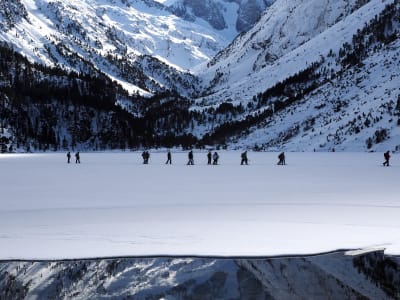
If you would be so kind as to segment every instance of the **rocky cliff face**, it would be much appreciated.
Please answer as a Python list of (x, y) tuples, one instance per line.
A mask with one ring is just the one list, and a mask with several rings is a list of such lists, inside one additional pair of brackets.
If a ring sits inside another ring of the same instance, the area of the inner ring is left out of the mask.
[(212, 0), (179, 0), (170, 5), (171, 10), (177, 15), (189, 21), (194, 21), (198, 18), (206, 21), (215, 29), (219, 31), (226, 29), (234, 30), (238, 33), (249, 30), (259, 19), (261, 15), (275, 0)]
[(96, 298), (141, 299), (313, 299), (400, 299), (400, 259), (396, 257), (388, 257), (379, 251), (350, 257), (341, 252), (307, 257), (222, 259), (208, 258), (130, 258), (100, 259), (77, 261), (27, 262), (4, 262), (0, 264), (0, 299), (22, 299), (35, 297), (39, 299), (81, 299)]
[(274, 3), (274, 0), (238, 0), (239, 7), (238, 12), (238, 16), (236, 24), (236, 28), (238, 32), (242, 32), (250, 30), (257, 22), (268, 7)]

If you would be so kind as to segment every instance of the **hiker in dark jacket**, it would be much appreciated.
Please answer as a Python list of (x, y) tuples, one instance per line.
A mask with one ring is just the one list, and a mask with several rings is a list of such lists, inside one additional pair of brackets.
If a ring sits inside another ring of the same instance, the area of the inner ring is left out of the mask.
[(210, 165), (212, 164), (212, 154), (210, 149), (209, 152), (207, 154), (207, 164)]
[(187, 165), (194, 165), (194, 157), (192, 149), (188, 154), (188, 161)]
[(143, 163), (144, 164), (146, 164), (146, 151), (143, 151), (141, 157), (142, 155)]
[(383, 166), (389, 166), (390, 154), (389, 150), (388, 152), (387, 150), (384, 154), (384, 158), (385, 160), (383, 164)]
[(277, 164), (280, 165), (285, 165), (285, 156), (284, 152), (281, 152), (278, 156), (278, 160), (279, 160)]
[(67, 162), (69, 165), (71, 157), (71, 153), (69, 151), (67, 154)]
[(245, 164), (248, 165), (247, 151), (246, 151), (242, 153), (241, 154), (241, 165)]
[(142, 152), (143, 164), (148, 164), (150, 156), (150, 153), (148, 151), (144, 151)]
[(172, 164), (172, 156), (170, 151), (168, 151), (167, 154), (167, 160), (165, 164)]
[(213, 157), (213, 165), (218, 165), (219, 156), (217, 152), (214, 152)]
[(79, 163), (80, 165), (80, 155), (79, 150), (75, 155), (76, 160), (75, 163)]

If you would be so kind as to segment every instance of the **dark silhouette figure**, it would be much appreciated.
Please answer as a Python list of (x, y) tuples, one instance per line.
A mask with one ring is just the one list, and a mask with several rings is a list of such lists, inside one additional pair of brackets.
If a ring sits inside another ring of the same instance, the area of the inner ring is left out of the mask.
[(384, 154), (384, 158), (385, 160), (383, 164), (383, 166), (389, 166), (390, 154), (389, 150), (388, 152), (387, 150)]
[(279, 165), (283, 165), (287, 164), (285, 162), (285, 156), (284, 152), (281, 152), (278, 156), (278, 160), (279, 160), (277, 164)]
[(69, 151), (66, 156), (67, 156), (67, 162), (69, 165), (71, 157), (71, 153)]
[(212, 161), (212, 155), (211, 150), (210, 150), (207, 155), (207, 164), (210, 165), (211, 165)]
[(167, 154), (167, 160), (165, 164), (172, 164), (172, 156), (170, 151), (168, 151)]
[(187, 165), (194, 165), (194, 158), (193, 151), (190, 151), (188, 154), (188, 161)]
[(213, 165), (218, 165), (219, 156), (217, 152), (214, 152), (213, 157)]
[(79, 163), (80, 165), (80, 155), (79, 151), (77, 152), (76, 152), (75, 156), (76, 160), (75, 163)]
[(245, 164), (248, 165), (247, 151), (246, 151), (242, 153), (241, 154), (241, 165)]
[(144, 164), (146, 164), (146, 151), (143, 151), (141, 157), (142, 155), (143, 163)]
[(143, 160), (143, 164), (148, 164), (150, 156), (150, 153), (147, 151), (143, 151), (142, 156)]

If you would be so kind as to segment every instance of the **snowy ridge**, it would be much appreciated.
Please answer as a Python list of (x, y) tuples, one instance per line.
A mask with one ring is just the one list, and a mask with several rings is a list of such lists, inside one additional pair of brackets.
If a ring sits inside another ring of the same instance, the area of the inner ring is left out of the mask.
[[(239, 145), (258, 144), (266, 143), (268, 148), (282, 149), (282, 148), (300, 151), (324, 150), (355, 151), (362, 149), (378, 151), (394, 150), (399, 149), (400, 141), (400, 130), (395, 113), (396, 103), (400, 96), (400, 76), (396, 62), (400, 60), (400, 39), (386, 50), (371, 56), (364, 61), (366, 73), (360, 70), (349, 70), (344, 72), (340, 78), (336, 78), (320, 87), (305, 97), (300, 104), (286, 109), (275, 116), (273, 122), (265, 126), (260, 126), (245, 137), (240, 138)], [(292, 132), (293, 136), (290, 140), (285, 142), (286, 137)], [(376, 143), (379, 134), (382, 134), (382, 139)]]
[[(400, 29), (398, 0), (302, 1), (279, 0), (272, 4), (253, 28), (239, 36), (225, 49), (212, 56), (226, 45), (221, 33), (197, 18), (192, 23), (180, 19), (168, 11), (175, 3), (193, 9), (197, 2), (166, 1), (162, 4), (152, 1), (92, 0), (49, 3), (37, 0), (25, 0), (17, 2), (28, 13), (0, 15), (4, 23), (0, 38), (31, 59), (44, 64), (64, 68), (95, 77), (103, 73), (132, 94), (128, 96), (115, 85), (115, 102), (129, 112), (137, 119), (129, 121), (129, 131), (124, 124), (119, 131), (130, 137), (119, 145), (152, 146), (219, 146), (233, 148), (253, 148), (259, 150), (334, 150), (380, 151), (386, 148), (396, 151), (400, 108), (400, 100), (396, 67), (391, 61), (398, 62)], [(52, 123), (52, 131), (62, 139), (65, 125)], [(202, 3), (211, 10), (216, 7), (221, 8), (224, 1)], [(12, 57), (4, 77), (13, 79)], [(97, 144), (88, 143), (86, 131), (80, 143), (98, 149)], [(9, 111), (25, 111), (31, 108), (12, 106)], [(19, 123), (9, 117), (6, 126), (11, 128)], [(86, 18), (82, 21), (76, 17), (77, 11), (84, 11)], [(68, 132), (64, 149), (73, 144)], [(13, 105), (13, 95), (10, 91), (6, 96)], [(9, 6), (8, 11), (15, 11), (19, 6)], [(87, 128), (96, 136), (96, 128)], [(235, 2), (228, 5), (240, 5), (245, 2)], [(12, 80), (4, 86), (17, 84)], [(21, 95), (21, 99), (28, 99), (29, 95)], [(33, 125), (24, 124), (22, 130)], [(53, 148), (60, 149), (59, 143)]]
[[(286, 40), (286, 34), (294, 28), (289, 24), (300, 24), (304, 17), (301, 13), (292, 17), (291, 10), (283, 10), (286, 14), (278, 10), (287, 7), (278, 0), (270, 9), (253, 30), (239, 37), (223, 52), (217, 55), (210, 68), (202, 74), (204, 80), (215, 71), (215, 76), (211, 82), (211, 87), (203, 92), (207, 95), (196, 99), (197, 109), (219, 106), (223, 98), (226, 103), (247, 107), (247, 113), (238, 118), (243, 124), (249, 116), (253, 119), (267, 115), (263, 121), (258, 121), (256, 126), (242, 127), (244, 134), (233, 133), (233, 138), (224, 141), (232, 147), (239, 148), (252, 146), (257, 149), (288, 149), (296, 151), (325, 150), (372, 150), (397, 149), (399, 132), (397, 118), (400, 89), (399, 91), (397, 65), (390, 62), (398, 61), (400, 53), (398, 45), (399, 23), (396, 18), (385, 20), (395, 31), (392, 37), (393, 41), (383, 48), (376, 46), (367, 50), (361, 63), (349, 65), (341, 60), (344, 53), (350, 51), (355, 35), (361, 32), (394, 1), (371, 1), (353, 11), (348, 1), (342, 3), (342, 8), (336, 11), (332, 9), (336, 3), (330, 3), (331, 7), (329, 21), (321, 22), (321, 16), (326, 16), (326, 11), (309, 17), (304, 26), (311, 36), (301, 37), (291, 36)], [(301, 97), (292, 104), (284, 104), (289, 107), (273, 116), (268, 113), (271, 109), (270, 104), (279, 99), (280, 105)], [(281, 83), (286, 86), (279, 95), (269, 96), (269, 90), (273, 91)], [(301, 76), (308, 72), (313, 73), (317, 79), (308, 79), (302, 82)], [(283, 38), (270, 41), (269, 36), (274, 37), (276, 30), (283, 34)], [(258, 47), (264, 37), (273, 47)], [(304, 9), (310, 2), (298, 1), (299, 10)], [(273, 26), (283, 19), (291, 23), (279, 27)], [(268, 51), (279, 51), (273, 60), (269, 54), (265, 56)], [(288, 40), (293, 41), (293, 45), (283, 46)], [(349, 15), (345, 18), (342, 11), (349, 11)], [(367, 35), (356, 39), (371, 39)], [(340, 108), (334, 109), (340, 102), (344, 102)], [(211, 132), (208, 125), (204, 132)], [(298, 83), (290, 85), (291, 79)], [(220, 127), (229, 127), (229, 122)], [(262, 32), (259, 28), (266, 28), (266, 32)], [(303, 43), (302, 38), (311, 39)], [(272, 18), (276, 12), (278, 17)], [(330, 22), (333, 26), (327, 27)], [(268, 33), (273, 28), (273, 33)]]
[(212, 95), (198, 99), (204, 103), (219, 101), (230, 98), (236, 101), (248, 101), (257, 93), (262, 92), (276, 83), (304, 69), (311, 64), (320, 60), (321, 56), (326, 56), (332, 49), (336, 54), (345, 42), (350, 42), (354, 34), (384, 9), (386, 5), (394, 2), (390, 0), (381, 1), (377, 0), (371, 1), (342, 20), (344, 12), (349, 11), (350, 3), (355, 4), (358, 0), (346, 1), (319, 0), (307, 1), (300, 0), (292, 1), (279, 0), (274, 3), (263, 17), (250, 31), (234, 40), (232, 44), (212, 60), (209, 68), (199, 71), (201, 78), (206, 82), (213, 79), (214, 73), (221, 73), (222, 77), (211, 88), (206, 84), (206, 92)]
[[(171, 74), (175, 73), (179, 76), (189, 76), (179, 74), (199, 63), (206, 61), (228, 42), (214, 31), (208, 30), (203, 27), (180, 19), (166, 10), (162, 5), (155, 2), (151, 5), (142, 1), (100, 1), (95, 0), (79, 1), (60, 1), (22, 0), (21, 4), (27, 12), (26, 18), (16, 20), (9, 29), (0, 31), (0, 40), (12, 44), (18, 51), (34, 61), (48, 65), (58, 65), (68, 69), (87, 73), (93, 67), (131, 86), (130, 90), (157, 92), (161, 87), (153, 87), (151, 83), (140, 84), (119, 71), (120, 66), (115, 60), (124, 60), (126, 65), (136, 68), (139, 73), (143, 72), (140, 61), (141, 55), (150, 55), (161, 60), (157, 68)], [(162, 78), (155, 78), (144, 69), (145, 76), (158, 83), (155, 85), (171, 87), (171, 83)], [(187, 88), (177, 88), (183, 93), (187, 93)], [(165, 67), (161, 61), (167, 64)]]
[(346, 299), (397, 299), (399, 294), (398, 282), (400, 278), (398, 271), (400, 262), (398, 257), (387, 257), (380, 251), (365, 253), (355, 257), (347, 257), (342, 252), (312, 257), (241, 259), (225, 259), (185, 257), (179, 258), (170, 257), (148, 258), (125, 258), (88, 260), (32, 262), (24, 261), (0, 263), (0, 295), (4, 298), (16, 297), (21, 298), (72, 298), (77, 299), (100, 298), (170, 299), (178, 300), (191, 299), (303, 299), (324, 297)]

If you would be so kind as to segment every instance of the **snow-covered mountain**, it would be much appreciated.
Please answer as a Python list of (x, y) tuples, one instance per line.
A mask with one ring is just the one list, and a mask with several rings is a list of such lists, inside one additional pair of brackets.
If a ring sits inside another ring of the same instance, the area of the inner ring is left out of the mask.
[[(216, 145), (233, 148), (304, 150), (394, 150), (398, 146), (399, 130), (400, 98), (397, 62), (399, 61), (399, 0), (343, 0), (209, 1), (93, 0), (77, 1), (9, 0), (2, 2), (0, 39), (33, 62), (91, 77), (104, 76), (117, 83), (132, 94), (123, 93), (120, 87), (115, 86), (115, 102), (139, 119), (141, 135), (135, 139), (135, 145), (163, 146), (182, 145), (173, 142), (175, 136), (185, 137), (185, 145), (199, 146)], [(251, 11), (259, 11), (268, 6), (256, 24), (233, 40), (227, 47), (229, 34), (238, 32), (237, 26), (241, 9)], [(9, 64), (4, 76), (10, 80), (2, 85), (15, 88), (15, 76), (10, 55)], [(28, 126), (17, 129), (8, 118), (5, 125), (9, 137)], [(64, 136), (66, 125), (58, 125), (53, 130), (57, 135)], [(12, 99), (13, 94), (9, 92), (4, 95), (8, 103), (19, 103)], [(67, 145), (72, 144), (72, 134), (66, 134)], [(170, 11), (179, 8), (183, 19)], [(95, 136), (98, 126), (87, 127)], [(18, 95), (26, 100), (32, 95)], [(226, 25), (214, 25), (218, 20)]]
[[(349, 0), (334, 1), (330, 0), (312, 0), (306, 1), (302, 0), (288, 1), (278, 0), (262, 17), (260, 21), (248, 32), (239, 36), (226, 48), (215, 56), (201, 71), (201, 76), (206, 80), (212, 80), (210, 84), (204, 84), (210, 92), (224, 89), (232, 89), (239, 81), (256, 88), (260, 90), (266, 87), (268, 81), (274, 83), (281, 78), (264, 75), (274, 72), (283, 77), (294, 74), (309, 64), (318, 60), (320, 55), (326, 55), (333, 47), (340, 48), (347, 41), (351, 41), (352, 36), (372, 18), (381, 11), (385, 4), (377, 5), (371, 0), (369, 7), (364, 7), (362, 11), (357, 11), (361, 4), (369, 1)], [(298, 61), (304, 61), (302, 65), (282, 60), (287, 57), (291, 58), (294, 54)], [(266, 77), (265, 82), (251, 82), (255, 76)], [(289, 74), (280, 67), (283, 63), (286, 70), (288, 70)], [(302, 52), (292, 52), (301, 47)], [(216, 80), (215, 74), (222, 78)], [(342, 36), (338, 40), (337, 36)]]
[(247, 299), (398, 299), (400, 295), (399, 257), (387, 257), (381, 252), (373, 252), (355, 256), (347, 256), (342, 253), (306, 257), (221, 259), (184, 257), (180, 258), (167, 257), (163, 258), (126, 258), (73, 261), (13, 262), (0, 262), (0, 298), (5, 299), (28, 299), (32, 298), (45, 299), (109, 299)]
[(305, 0), (291, 1), (277, 0), (251, 30), (235, 39), (227, 48), (219, 53), (205, 66), (198, 71), (204, 86), (203, 95), (196, 100), (199, 110), (218, 106), (224, 101), (244, 112), (215, 129), (215, 123), (203, 132), (214, 132), (214, 138), (226, 134), (234, 137), (224, 142), (239, 147), (251, 145), (265, 149), (317, 150), (346, 149), (360, 150), (365, 149), (383, 150), (387, 147), (394, 150), (400, 136), (397, 118), (400, 106), (398, 64), (400, 52), (399, 41), (399, 1), (355, 1)]
[(192, 86), (197, 80), (188, 73), (188, 69), (211, 58), (217, 52), (229, 42), (215, 31), (207, 29), (194, 23), (182, 20), (170, 12), (161, 4), (154, 1), (126, 0), (45, 1), (39, 0), (8, 0), (1, 3), (2, 7), (0, 15), (0, 40), (10, 44), (18, 51), (33, 61), (49, 66), (58, 66), (81, 73), (91, 73), (95, 69), (100, 70), (121, 83), (130, 91), (138, 91), (143, 94), (159, 92), (166, 88), (176, 90), (185, 95), (194, 91)]
[(170, 0), (172, 1), (163, 2), (169, 7), (172, 12), (186, 20), (194, 22), (205, 22), (231, 40), (239, 33), (249, 30), (259, 19), (261, 15), (275, 0), (202, 0)]

